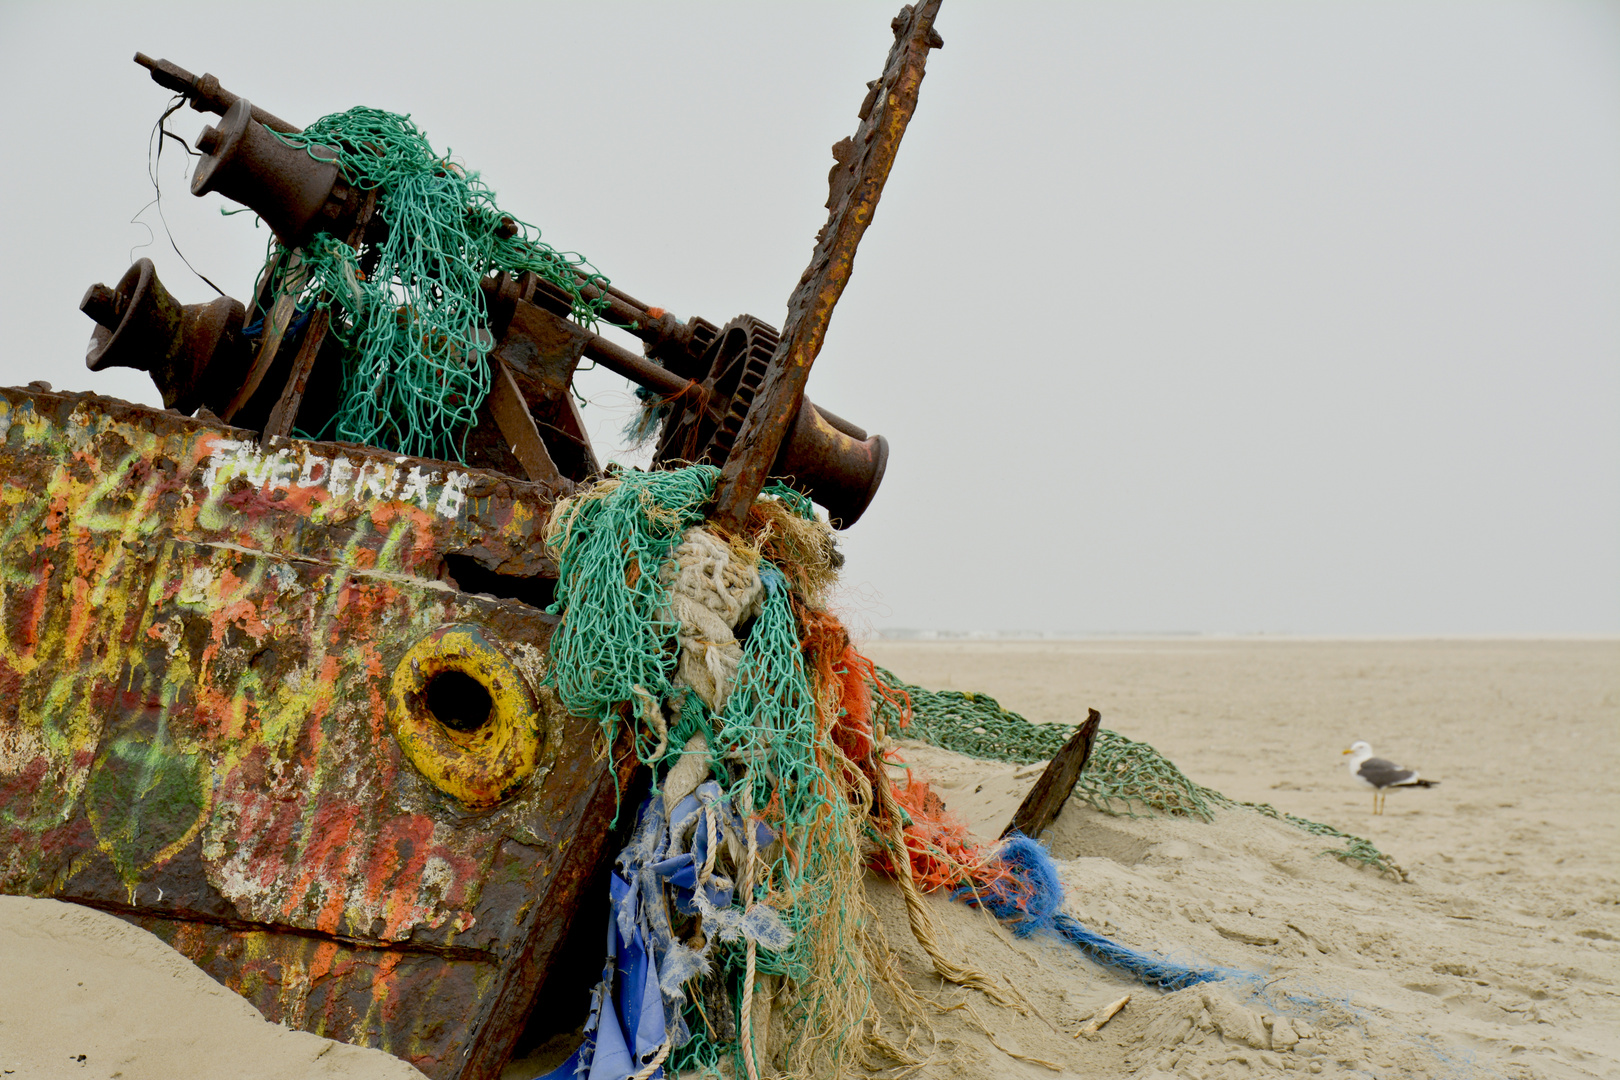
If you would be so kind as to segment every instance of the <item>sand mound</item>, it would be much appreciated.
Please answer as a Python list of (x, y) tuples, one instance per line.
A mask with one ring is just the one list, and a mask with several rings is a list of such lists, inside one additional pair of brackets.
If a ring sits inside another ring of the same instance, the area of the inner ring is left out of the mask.
[(55, 901), (0, 895), (0, 1074), (23, 1080), (110, 1078), (125, 1080), (285, 1080), (290, 1077), (356, 1080), (421, 1080), (422, 1073), (391, 1055), (335, 1042), (269, 1023), (245, 1000), (218, 983), (151, 934), (103, 912)]
[[(942, 899), (934, 902), (957, 951), (1021, 989), (1040, 1014), (1026, 1017), (940, 983), (909, 939), (896, 890), (877, 882), (870, 888), (914, 985), (958, 1010), (935, 1018), (939, 1041), (915, 1053), (919, 1076), (1088, 1075), (1172, 1076), (1216, 1080), (1299, 1071), (1309, 1075), (1573, 1077), (1609, 1077), (1620, 1054), (1620, 963), (1611, 944), (1616, 922), (1613, 900), (1566, 914), (1556, 933), (1523, 910), (1523, 898), (1483, 899), (1479, 889), (1428, 881), (1421, 872), (1405, 884), (1324, 856), (1320, 839), (1248, 810), (1221, 811), (1211, 825), (1189, 820), (1130, 820), (1073, 804), (1045, 835), (1067, 889), (1067, 909), (1089, 927), (1127, 946), (1230, 973), (1224, 980), (1166, 994), (1141, 987), (1092, 964), (1061, 939), (1018, 941), (988, 917)], [(1008, 819), (1029, 782), (1030, 767), (991, 766), (919, 744), (906, 744), (905, 756), (982, 835), (993, 836)], [(1132, 1002), (1092, 1039), (1075, 1036), (1095, 1010), (1128, 992)], [(1045, 1060), (1046, 1068), (1014, 1059), (1010, 1053)]]

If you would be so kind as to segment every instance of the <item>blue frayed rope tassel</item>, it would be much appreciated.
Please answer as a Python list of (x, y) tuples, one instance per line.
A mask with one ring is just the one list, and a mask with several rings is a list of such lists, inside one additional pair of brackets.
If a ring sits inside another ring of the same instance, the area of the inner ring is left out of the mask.
[(1055, 932), (1068, 940), (1094, 961), (1123, 972), (1143, 984), (1170, 991), (1227, 977), (1219, 970), (1194, 968), (1122, 946), (1090, 930), (1062, 910), (1063, 888), (1055, 863), (1042, 845), (1016, 830), (1005, 839), (999, 857), (1014, 878), (985, 887), (961, 887), (952, 894), (954, 898), (985, 908), (1010, 927), (1016, 937), (1025, 938), (1039, 931)]

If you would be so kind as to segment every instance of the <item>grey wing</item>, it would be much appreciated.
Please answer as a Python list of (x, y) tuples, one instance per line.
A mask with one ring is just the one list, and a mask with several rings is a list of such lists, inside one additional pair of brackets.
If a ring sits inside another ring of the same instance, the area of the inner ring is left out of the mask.
[(1376, 758), (1371, 758), (1362, 763), (1357, 774), (1375, 787), (1399, 786), (1413, 782), (1417, 777), (1417, 773), (1413, 770), (1404, 769), (1387, 760)]

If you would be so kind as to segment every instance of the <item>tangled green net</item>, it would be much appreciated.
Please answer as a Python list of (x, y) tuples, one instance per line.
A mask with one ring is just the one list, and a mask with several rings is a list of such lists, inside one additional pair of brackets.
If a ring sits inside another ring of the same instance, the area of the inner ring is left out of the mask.
[[(1102, 813), (1128, 817), (1185, 816), (1212, 821), (1215, 807), (1243, 807), (1295, 826), (1310, 834), (1341, 841), (1325, 853), (1405, 880), (1404, 871), (1370, 842), (1327, 825), (1282, 812), (1267, 804), (1242, 803), (1194, 782), (1148, 744), (1131, 740), (1107, 729), (1100, 729), (1086, 766), (1075, 787), (1075, 794)], [(879, 669), (889, 685), (906, 690), (912, 701), (912, 720), (903, 735), (976, 758), (1026, 764), (1047, 760), (1054, 756), (1073, 732), (1064, 725), (1034, 723), (1004, 707), (987, 695), (969, 692), (931, 690), (906, 684), (888, 671)]]
[(479, 280), (487, 273), (532, 271), (570, 296), (574, 316), (589, 326), (605, 308), (605, 296), (583, 297), (582, 283), (605, 289), (607, 282), (580, 254), (557, 251), (541, 241), (538, 229), (501, 212), (481, 178), (435, 150), (408, 117), (364, 106), (322, 118), (297, 134), (277, 136), (294, 147), (332, 147), (346, 183), (378, 194), (375, 213), (385, 223), (384, 238), (352, 247), (341, 238), (321, 232), (291, 258), (276, 259), (282, 245), (272, 241), (270, 299), (294, 295), (299, 312), (328, 309), (333, 333), (346, 347), (340, 407), (325, 430), (308, 434), (378, 446), (411, 455), (462, 461), (465, 435), (490, 388), (488, 315)]
[[(659, 573), (687, 528), (701, 521), (720, 470), (714, 466), (698, 465), (676, 470), (616, 472), (587, 498), (570, 499), (554, 513), (550, 544), (560, 568), (554, 603), (548, 610), (563, 617), (552, 639), (548, 678), (568, 711), (599, 721), (611, 742), (630, 708), (642, 713), (650, 705), (661, 705), (675, 690), (671, 680), (676, 664), (675, 638), (680, 626), (670, 615), (670, 588)], [(646, 731), (638, 731), (640, 757), (649, 760), (653, 746)]]
[[(821, 1021), (838, 1007), (824, 989), (835, 984), (844, 996), (859, 988), (858, 942), (848, 931), (861, 865), (851, 808), (823, 767), (815, 696), (806, 667), (787, 578), (766, 559), (757, 564), (766, 592), (761, 610), (745, 634), (738, 672), (721, 712), (714, 714), (695, 693), (674, 684), (679, 626), (671, 614), (671, 589), (662, 572), (687, 529), (701, 521), (720, 471), (708, 465), (663, 471), (621, 471), (557, 508), (547, 539), (559, 565), (556, 601), (550, 611), (563, 617), (552, 637), (548, 681), (568, 711), (598, 720), (611, 743), (623, 724), (632, 724), (639, 759), (656, 769), (670, 764), (693, 733), (705, 734), (714, 775), (737, 805), (765, 810), (783, 838), (769, 872), (772, 900), (793, 938), (783, 950), (760, 949), (758, 972), (785, 977), (801, 987), (789, 1014), (805, 1040), (843, 1040), (848, 1034), (836, 1020)], [(672, 1068), (712, 1068), (724, 1048), (703, 1034), (708, 1025), (692, 1017), (693, 1043), (673, 1050)], [(719, 975), (736, 990), (744, 958), (742, 947), (721, 942), (715, 952)], [(774, 484), (763, 492), (802, 516), (815, 513), (809, 499)]]
[(859, 865), (856, 851), (834, 849), (854, 835), (845, 826), (851, 811), (847, 799), (834, 797), (837, 790), (818, 761), (816, 703), (803, 660), (799, 635), (784, 576), (767, 562), (760, 570), (767, 589), (765, 603), (746, 640), (736, 683), (712, 731), (711, 742), (727, 758), (751, 764), (746, 772), (749, 804), (762, 807), (774, 796), (779, 801), (784, 833), (790, 838), (778, 857), (775, 876), (793, 900), (783, 919), (794, 932), (794, 941), (784, 952), (764, 954), (760, 969), (798, 981), (809, 975), (811, 952), (824, 944), (816, 941), (816, 926), (830, 909), (843, 906), (837, 867)]

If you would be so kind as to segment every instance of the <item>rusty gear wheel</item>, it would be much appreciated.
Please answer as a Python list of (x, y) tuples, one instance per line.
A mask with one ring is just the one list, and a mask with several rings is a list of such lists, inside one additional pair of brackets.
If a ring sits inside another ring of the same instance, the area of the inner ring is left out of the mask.
[(780, 338), (777, 329), (750, 315), (741, 315), (726, 323), (704, 354), (707, 373), (699, 383), (705, 394), (679, 395), (670, 402), (671, 411), (665, 421), (653, 461), (660, 466), (677, 462), (723, 464), (767, 372)]

